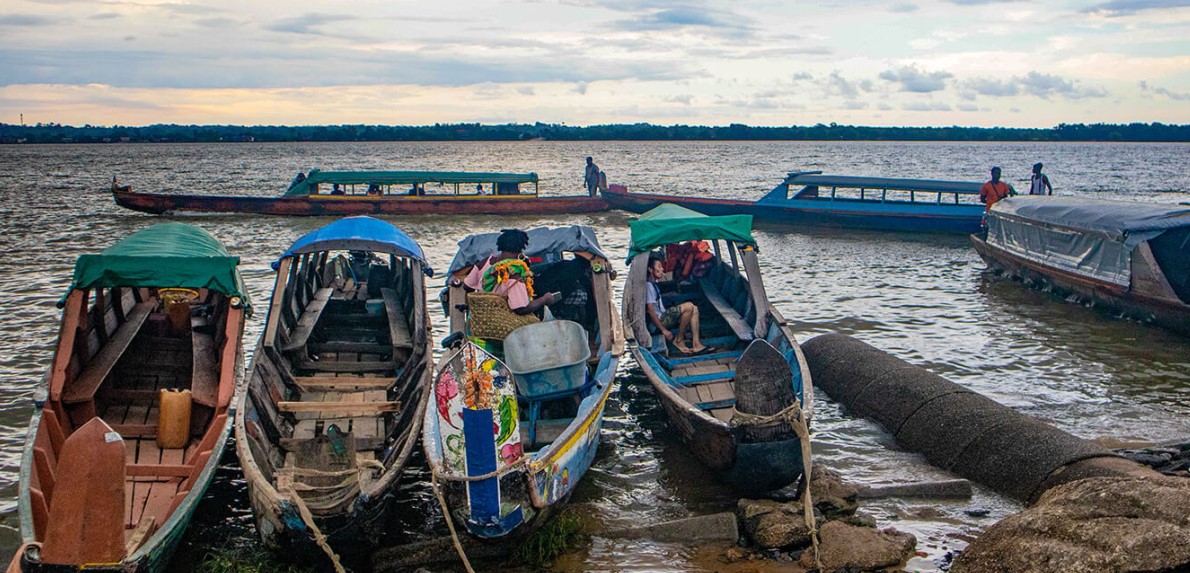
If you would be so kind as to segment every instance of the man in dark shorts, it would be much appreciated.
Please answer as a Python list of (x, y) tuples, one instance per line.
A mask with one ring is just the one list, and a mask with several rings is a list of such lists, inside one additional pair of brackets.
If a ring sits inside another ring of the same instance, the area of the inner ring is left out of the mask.
[[(707, 350), (700, 340), (699, 313), (698, 307), (691, 302), (687, 301), (668, 309), (664, 307), (657, 281), (664, 277), (664, 266), (660, 259), (650, 258), (649, 261), (646, 300), (646, 311), (649, 319), (667, 341), (672, 342), (675, 348), (684, 354), (701, 353)], [(691, 346), (685, 346), (685, 332), (688, 328), (691, 333)]]

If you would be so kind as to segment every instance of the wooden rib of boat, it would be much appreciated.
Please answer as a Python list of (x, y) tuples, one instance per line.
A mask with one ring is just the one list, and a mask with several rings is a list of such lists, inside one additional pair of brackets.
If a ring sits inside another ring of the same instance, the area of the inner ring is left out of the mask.
[(419, 432), (431, 372), (429, 324), (427, 320), (424, 278), (430, 271), (420, 246), (393, 225), (366, 216), (342, 219), (303, 236), (280, 257), (266, 325), (250, 366), (248, 384), (236, 410), (236, 449), (246, 478), (258, 533), (266, 546), (292, 557), (313, 555), (322, 551), (315, 540), (317, 530), (325, 534), (331, 551), (343, 552), (375, 544), (394, 495), (395, 484), (409, 460)]
[(183, 223), (167, 223), (137, 232), (97, 255), (79, 257), (70, 291), (60, 304), (64, 315), (53, 361), (36, 394), (20, 472), (19, 513), (24, 544), (10, 564), (9, 572), (99, 570), (143, 573), (164, 571), (214, 473), (231, 431), (229, 407), (244, 370), (241, 337), (248, 305), (233, 257), (208, 232)]
[(1182, 333), (1190, 332), (1190, 207), (1059, 196), (1020, 196), (998, 201), (989, 212), (987, 236), (971, 235), (972, 243), (989, 268), (1025, 282), (1049, 288), (1065, 297), (1073, 294), (1078, 300), (1095, 304), (1143, 322), (1151, 322)]
[(967, 234), (979, 231), (984, 207), (978, 200), (981, 183), (973, 182), (825, 175), (818, 171), (792, 172), (768, 194), (756, 201), (661, 194), (630, 193), (625, 186), (613, 185), (602, 192), (610, 207), (636, 213), (643, 213), (665, 203), (680, 205), (713, 216), (740, 214), (752, 215), (757, 222), (782, 226), (803, 226), (851, 228), (904, 232), (957, 233)]
[[(293, 216), (402, 215), (437, 214), (479, 215), (484, 214), (557, 214), (608, 211), (607, 202), (600, 196), (543, 196), (538, 193), (536, 174), (401, 171), (335, 172), (314, 169), (292, 184), (284, 195), (273, 197), (134, 192), (130, 186), (121, 186), (113, 178), (112, 191), (116, 204), (129, 209), (154, 214), (182, 212), (241, 213)], [(532, 190), (522, 191), (522, 185), (533, 184)]]
[[(628, 347), (654, 388), (669, 421), (696, 458), (744, 495), (755, 495), (789, 485), (802, 475), (801, 444), (787, 421), (777, 420), (754, 426), (742, 420), (739, 411), (756, 416), (774, 416), (797, 401), (808, 423), (811, 416), (813, 392), (809, 370), (795, 337), (785, 326), (783, 317), (768, 300), (761, 277), (750, 216), (709, 217), (669, 203), (651, 211), (632, 223), (631, 261), (624, 293), (623, 314), (628, 335), (636, 342)], [(715, 257), (709, 271), (701, 278), (657, 282), (665, 308), (691, 301), (699, 308), (702, 343), (715, 350), (704, 354), (682, 355), (651, 327), (646, 308), (649, 257), (655, 249), (690, 240), (713, 241)]]
[[(562, 301), (550, 307), (557, 320), (521, 326), (501, 342), (485, 341), (483, 347), (469, 341), (448, 351), (439, 364), (434, 387), (435, 403), (424, 413), (423, 444), (437, 487), (445, 500), (446, 519), (453, 521), (466, 536), (498, 543), (510, 543), (532, 532), (564, 505), (591, 465), (599, 443), (603, 416), (624, 342), (610, 282), (615, 276), (590, 227), (530, 229), (529, 251), (537, 292), (562, 292)], [(444, 298), (452, 332), (473, 335), (474, 305), (467, 307), (468, 297), (461, 282), (474, 265), (496, 252), (496, 232), (464, 238), (452, 263)], [(557, 354), (550, 363), (565, 362), (566, 368), (533, 369), (517, 359), (527, 354)], [(547, 377), (566, 369), (573, 384), (538, 386), (536, 376)], [(479, 481), (463, 481), (488, 474), (493, 476)]]

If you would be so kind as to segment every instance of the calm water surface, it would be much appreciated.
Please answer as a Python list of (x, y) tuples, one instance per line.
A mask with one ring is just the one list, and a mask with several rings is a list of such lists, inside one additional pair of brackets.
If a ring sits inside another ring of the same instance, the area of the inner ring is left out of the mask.
[[(759, 198), (792, 169), (818, 169), (837, 174), (983, 180), (990, 165), (1003, 165), (1007, 179), (1022, 190), (1031, 163), (1043, 160), (1057, 193), (1171, 203), (1190, 201), (1190, 145), (1136, 144), (762, 142), (529, 142), (521, 143), (195, 144), (79, 146), (0, 146), (0, 248), (6, 256), (0, 284), (0, 508), (0, 549), (5, 560), (19, 544), (16, 504), (19, 460), (34, 386), (50, 360), (60, 315), (54, 304), (67, 287), (75, 258), (164, 219), (118, 209), (107, 192), (112, 174), (139, 190), (254, 195), (278, 195), (297, 171), (310, 169), (403, 169), (538, 172), (544, 195), (578, 194), (585, 155), (593, 155), (612, 181), (640, 191)], [(1156, 443), (1190, 438), (1190, 341), (992, 277), (963, 237), (809, 230), (757, 231), (769, 294), (801, 340), (830, 331), (849, 334), (1082, 437), (1113, 443)], [(645, 378), (626, 356), (609, 406), (598, 460), (572, 499), (610, 529), (731, 509), (736, 499), (696, 463), (668, 429)], [(813, 429), (815, 458), (859, 483), (878, 484), (954, 477), (899, 449), (888, 434), (872, 422), (852, 418), (819, 391)], [(881, 524), (915, 533), (926, 556), (912, 561), (914, 569), (935, 570), (943, 555), (1020, 506), (978, 486), (974, 500), (953, 502), (877, 501), (863, 506)], [(434, 268), (447, 269), (457, 241), (468, 233), (549, 224), (594, 225), (605, 250), (617, 257), (626, 254), (628, 214), (612, 213), (552, 218), (416, 217), (390, 219), (422, 244)], [(208, 229), (241, 258), (244, 277), (259, 306), (265, 304), (274, 278), (267, 264), (297, 237), (331, 220), (228, 215), (178, 217)], [(175, 567), (188, 571), (210, 547), (255, 543), (243, 481), (230, 457), (197, 516)], [(712, 570), (722, 568), (713, 552), (596, 536), (589, 546), (555, 564), (559, 570)], [(393, 538), (437, 534), (443, 529), (422, 469), (415, 467), (402, 487), (408, 501)], [(262, 312), (249, 322), (245, 345), (250, 353), (264, 325)], [(991, 509), (988, 518), (967, 517), (970, 508)], [(435, 315), (435, 338), (445, 335), (445, 320)]]

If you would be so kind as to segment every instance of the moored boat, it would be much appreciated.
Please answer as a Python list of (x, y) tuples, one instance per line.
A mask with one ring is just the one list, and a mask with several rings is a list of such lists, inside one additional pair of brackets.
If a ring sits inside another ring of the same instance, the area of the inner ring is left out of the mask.
[(243, 373), (242, 331), (250, 306), (233, 256), (205, 230), (181, 223), (166, 223), (138, 231), (98, 254), (79, 257), (69, 292), (60, 303), (64, 315), (53, 361), (37, 390), (20, 472), (19, 511), (23, 543), (8, 572), (103, 570), (143, 573), (164, 571), (214, 473), (232, 430), (229, 409)]
[[(634, 343), (628, 347), (653, 387), (669, 421), (696, 458), (744, 495), (754, 495), (789, 485), (802, 476), (803, 446), (790, 422), (799, 412), (807, 424), (812, 414), (812, 387), (808, 367), (794, 335), (785, 327), (782, 315), (769, 303), (762, 280), (749, 215), (713, 217), (668, 203), (646, 213), (631, 225), (630, 263), (623, 304), (624, 324)], [(714, 254), (699, 271), (677, 281), (665, 279), (653, 283), (665, 309), (689, 302), (696, 306), (699, 318), (696, 327), (709, 352), (682, 354), (651, 323), (647, 309), (650, 257), (657, 258), (653, 251), (688, 241), (712, 242)]]
[(825, 175), (819, 171), (792, 172), (769, 193), (755, 201), (661, 194), (630, 193), (625, 186), (613, 185), (601, 192), (611, 207), (635, 213), (643, 213), (664, 203), (680, 205), (712, 216), (741, 214), (752, 215), (757, 222), (775, 225), (833, 227), (904, 232), (971, 233), (979, 230), (984, 207), (978, 200), (981, 183), (975, 182)]
[(1064, 295), (1072, 294), (1083, 301), (1095, 304), (1144, 322), (1152, 322), (1183, 333), (1190, 333), (1190, 229), (1190, 207), (1062, 196), (1033, 197), (1021, 196), (998, 201), (989, 211), (987, 236), (971, 235), (972, 244), (991, 269), (1027, 282), (1047, 286)]
[(496, 252), (496, 232), (464, 238), (450, 268), (448, 288), (443, 294), (453, 338), (460, 339), (440, 362), (434, 386), (435, 403), (426, 410), (422, 442), (449, 525), (469, 536), (498, 543), (520, 539), (546, 521), (567, 500), (589, 468), (599, 443), (603, 414), (624, 342), (612, 295), (611, 281), (615, 276), (590, 227), (575, 227), (530, 229), (527, 252), (537, 292), (560, 292), (560, 301), (549, 307), (557, 319), (540, 322), (529, 317), (528, 324), (499, 333), (502, 313), (512, 316), (507, 304), (490, 306), (491, 293), (467, 293), (461, 281), (472, 269)]
[(557, 214), (605, 211), (609, 207), (603, 198), (596, 196), (541, 196), (538, 191), (538, 176), (534, 173), (520, 174), (506, 173), (405, 171), (323, 171), (313, 168), (309, 173), (300, 175), (281, 196), (275, 197), (135, 192), (129, 185), (120, 186), (113, 177), (112, 192), (117, 204), (128, 209), (155, 214), (182, 212), (243, 213), (291, 216), (456, 214), (463, 215), (499, 214)]
[(425, 298), (424, 277), (431, 272), (419, 245), (391, 224), (368, 217), (348, 217), (299, 238), (274, 264), (277, 274), (265, 329), (254, 353), (247, 385), (235, 414), (236, 449), (246, 478), (258, 533), (266, 546), (294, 557), (321, 551), (328, 554), (365, 548), (377, 540), (393, 497), (395, 484), (409, 460), (419, 433), (431, 370), (430, 337)]

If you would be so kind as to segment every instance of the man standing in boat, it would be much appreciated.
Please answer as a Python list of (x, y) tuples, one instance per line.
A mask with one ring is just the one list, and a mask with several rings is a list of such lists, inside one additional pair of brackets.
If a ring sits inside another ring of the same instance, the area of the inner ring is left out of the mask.
[(980, 188), (980, 201), (985, 203), (985, 213), (990, 210), (993, 205), (1000, 200), (1010, 196), (1014, 190), (1008, 183), (1001, 181), (1001, 167), (991, 167), (991, 179)]
[(1033, 165), (1030, 186), (1029, 195), (1052, 195), (1053, 191), (1052, 186), (1047, 176), (1042, 173), (1043, 164), (1039, 162)]
[(586, 164), (584, 182), (590, 196), (595, 197), (599, 186), (600, 170), (598, 166), (593, 162), (593, 158), (589, 156), (586, 159)]

